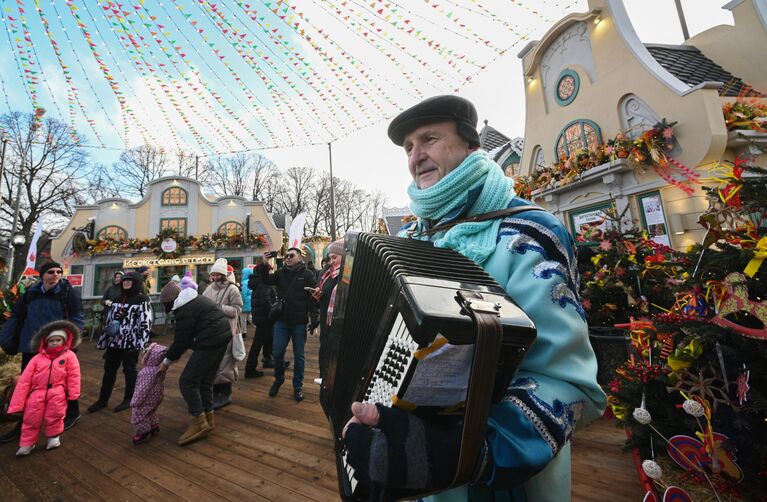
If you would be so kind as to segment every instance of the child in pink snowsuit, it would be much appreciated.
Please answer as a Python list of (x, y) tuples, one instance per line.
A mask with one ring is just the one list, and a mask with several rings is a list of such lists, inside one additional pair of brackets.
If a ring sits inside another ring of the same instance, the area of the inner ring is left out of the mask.
[(31, 342), (32, 347), (39, 347), (39, 353), (33, 357), (26, 367), (17, 384), (7, 413), (23, 412), (23, 419), (18, 456), (28, 455), (34, 448), (44, 422), (48, 450), (59, 447), (60, 441), (59, 436), (64, 429), (64, 418), (67, 406), (67, 400), (77, 400), (80, 394), (80, 367), (77, 357), (70, 349), (77, 346), (80, 341), (80, 331), (72, 322), (62, 320), (49, 323), (40, 329)]
[(153, 342), (145, 351), (142, 360), (142, 368), (137, 376), (136, 387), (131, 402), (131, 408), (132, 412), (131, 421), (134, 427), (134, 433), (133, 441), (135, 445), (146, 441), (151, 435), (159, 432), (159, 418), (157, 414), (157, 410), (164, 397), (164, 381), (166, 372), (161, 370), (161, 366), (168, 348)]

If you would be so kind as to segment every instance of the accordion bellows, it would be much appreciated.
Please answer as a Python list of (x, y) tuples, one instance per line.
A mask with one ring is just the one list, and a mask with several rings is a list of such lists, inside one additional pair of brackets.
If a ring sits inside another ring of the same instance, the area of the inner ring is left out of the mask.
[(504, 289), (477, 264), (452, 250), (436, 248), (429, 242), (383, 235), (351, 232), (345, 235), (345, 246), (328, 344), (331, 355), (321, 391), (321, 402), (335, 436), (341, 494), (347, 500), (362, 499), (352, 472), (344, 464), (344, 450), (341, 432), (351, 415), (350, 406), (353, 401), (376, 402), (409, 410), (428, 420), (449, 425), (461, 421), (472, 365), (478, 360), (474, 358), (475, 322), (461, 304), (461, 296), (473, 295), (498, 312), (502, 331), (499, 353), (483, 355), (485, 361), (497, 366), (493, 394), (494, 401), (500, 399), (535, 336), (535, 327), (528, 317), (506, 296)]

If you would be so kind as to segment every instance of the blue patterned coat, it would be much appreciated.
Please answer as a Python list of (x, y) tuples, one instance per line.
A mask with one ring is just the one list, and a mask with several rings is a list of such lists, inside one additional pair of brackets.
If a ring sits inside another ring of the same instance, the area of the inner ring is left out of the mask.
[[(488, 487), (464, 487), (432, 497), (436, 501), (462, 500), (473, 499), (527, 501), (566, 501), (570, 499), (570, 463), (569, 440), (574, 430), (601, 416), (607, 399), (596, 381), (597, 363), (588, 339), (585, 314), (579, 300), (575, 245), (570, 234), (556, 217), (545, 211), (527, 211), (504, 218), (499, 230), (496, 249), (481, 266), (497, 281), (534, 322), (537, 328), (537, 337), (502, 401), (491, 406), (486, 443), (492, 459), (492, 472)], [(515, 197), (509, 207), (531, 204), (526, 200)], [(422, 228), (423, 222), (413, 222), (399, 233), (404, 237), (409, 227)], [(500, 491), (497, 487), (512, 487)]]

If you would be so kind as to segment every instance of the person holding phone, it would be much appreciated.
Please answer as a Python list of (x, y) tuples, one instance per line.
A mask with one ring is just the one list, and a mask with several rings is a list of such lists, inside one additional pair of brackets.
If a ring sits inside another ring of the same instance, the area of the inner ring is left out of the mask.
[(305, 398), (302, 390), (305, 364), (305, 346), (307, 334), (307, 324), (311, 316), (311, 329), (316, 328), (319, 323), (317, 305), (306, 288), (314, 288), (316, 284), (315, 275), (304, 266), (301, 249), (292, 247), (287, 250), (282, 268), (270, 275), (270, 266), (265, 262), (276, 256), (277, 252), (269, 252), (264, 255), (264, 263), (258, 267), (258, 274), (264, 284), (276, 286), (278, 299), (284, 302), (281, 313), (275, 320), (274, 328), (273, 355), (275, 362), (275, 379), (269, 391), (270, 398), (276, 396), (285, 378), (285, 368), (284, 357), (288, 342), (292, 342), (295, 363), (293, 379), (294, 400), (301, 401)]

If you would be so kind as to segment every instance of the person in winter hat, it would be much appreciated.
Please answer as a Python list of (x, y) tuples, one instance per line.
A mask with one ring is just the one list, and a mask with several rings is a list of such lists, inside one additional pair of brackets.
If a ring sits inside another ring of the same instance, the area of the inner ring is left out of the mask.
[(232, 339), (231, 327), (228, 318), (213, 300), (197, 294), (197, 286), (190, 276), (185, 276), (180, 283), (181, 291), (174, 304), (176, 323), (174, 339), (165, 356), (161, 370), (166, 371), (169, 366), (179, 359), (187, 349), (194, 350), (179, 378), (179, 385), (181, 393), (188, 406), (188, 411), (192, 418), (191, 424), (178, 440), (178, 445), (185, 445), (205, 436), (214, 428), (213, 393), (213, 383), (220, 364)]
[[(186, 289), (191, 288), (195, 291), (198, 291), (198, 286), (192, 278), (192, 275), (190, 271), (187, 271), (182, 279), (180, 280), (179, 285), (180, 291)], [(175, 306), (175, 300), (174, 303)]]
[(123, 400), (113, 411), (117, 412), (129, 409), (138, 373), (137, 366), (140, 351), (144, 349), (148, 341), (152, 323), (152, 311), (149, 298), (143, 293), (142, 280), (141, 276), (133, 271), (123, 276), (121, 297), (111, 305), (106, 318), (106, 329), (99, 339), (96, 346), (100, 350), (107, 349), (104, 358), (104, 373), (98, 400), (88, 408), (89, 413), (96, 412), (107, 406), (115, 383), (118, 369), (122, 366), (125, 377), (125, 388)]
[(38, 349), (38, 353), (27, 365), (16, 386), (7, 413), (23, 412), (23, 420), (20, 439), (20, 446), (16, 456), (27, 456), (34, 448), (44, 422), (48, 450), (59, 447), (60, 443), (59, 435), (64, 431), (64, 419), (67, 408), (67, 400), (79, 399), (80, 392), (80, 366), (77, 358), (71, 349), (80, 343), (80, 331), (74, 323), (62, 320), (48, 323), (39, 330), (33, 338), (32, 342)]
[[(46, 262), (40, 268), (41, 280), (26, 290), (15, 303), (10, 317), (2, 325), (0, 332), (0, 346), (7, 355), (21, 354), (21, 373), (38, 352), (38, 348), (30, 343), (35, 334), (47, 323), (59, 320), (67, 320), (73, 322), (79, 329), (83, 328), (84, 320), (82, 303), (79, 288), (74, 288), (63, 276), (63, 268), (57, 262)], [(70, 400), (65, 418), (65, 429), (72, 427), (80, 420), (79, 400)], [(12, 430), (0, 436), (0, 443), (17, 441), (21, 433), (22, 420), (19, 420)], [(72, 353), (78, 349), (72, 347)]]
[(107, 289), (102, 297), (102, 302), (107, 308), (111, 306), (112, 303), (120, 297), (121, 293), (121, 282), (124, 275), (125, 275), (123, 271), (119, 270), (113, 273), (112, 283)]
[(180, 291), (179, 282), (180, 284), (180, 279), (178, 275), (174, 275), (163, 288), (160, 293), (159, 300), (164, 306), (166, 315), (172, 310), (173, 304)]
[(222, 361), (215, 379), (214, 392), (214, 410), (231, 404), (232, 384), (238, 379), (239, 373), (237, 362), (243, 360), (246, 355), (239, 327), (239, 315), (242, 309), (242, 299), (234, 281), (234, 274), (228, 270), (227, 260), (221, 257), (213, 265), (210, 272), (210, 284), (203, 294), (203, 296), (212, 300), (224, 313), (229, 320), (231, 333), (231, 341)]
[(250, 324), (251, 304), (252, 291), (248, 284), (248, 280), (253, 274), (253, 270), (249, 267), (245, 267), (242, 271), (240, 290), (243, 303), (243, 307), (240, 316), (240, 326), (243, 338), (243, 339), (247, 338), (248, 326)]
[(336, 287), (340, 271), (340, 265), (344, 250), (344, 240), (340, 239), (331, 243), (326, 250), (329, 261), (329, 266), (323, 274), (316, 289), (311, 290), (312, 297), (319, 303), (320, 319), (320, 339), (319, 356), (320, 376), (314, 383), (321, 384), (325, 374), (330, 357), (330, 350), (329, 335), (336, 294)]
[(135, 271), (141, 276), (142, 282), (142, 290), (145, 295), (149, 297), (151, 292), (151, 288), (150, 273), (149, 268), (145, 266), (141, 266)]
[[(258, 378), (264, 376), (264, 372), (257, 369), (259, 353), (263, 350), (263, 368), (274, 368), (274, 362), (272, 356), (273, 332), (274, 323), (269, 317), (270, 309), (277, 299), (275, 288), (265, 284), (261, 279), (259, 274), (251, 273), (247, 279), (247, 287), (250, 292), (250, 302), (252, 322), (255, 326), (255, 333), (245, 365), (245, 378)], [(258, 257), (256, 267), (263, 265), (263, 259)], [(245, 270), (243, 276), (243, 294), (245, 290)]]
[(162, 345), (151, 343), (142, 356), (142, 368), (137, 377), (136, 388), (131, 403), (131, 419), (134, 429), (133, 443), (136, 445), (146, 441), (153, 434), (159, 433), (159, 419), (157, 411), (164, 397), (164, 382), (166, 371), (161, 367), (168, 349)]

